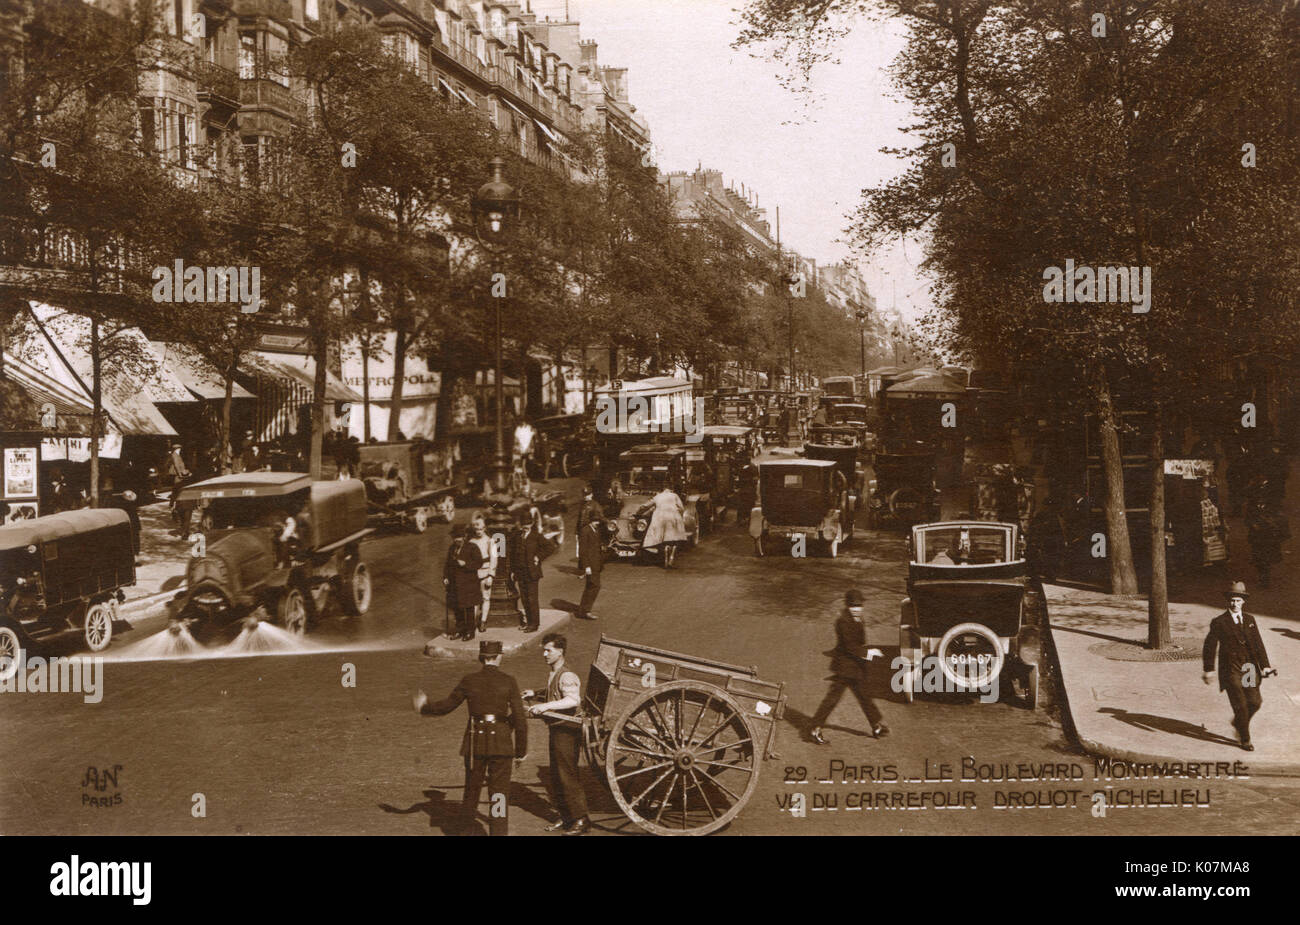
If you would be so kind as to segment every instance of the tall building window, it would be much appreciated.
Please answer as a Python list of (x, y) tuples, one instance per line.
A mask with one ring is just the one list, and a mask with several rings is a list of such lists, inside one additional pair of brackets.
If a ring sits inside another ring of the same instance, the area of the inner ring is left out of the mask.
[(289, 83), (287, 64), (288, 46), (286, 40), (274, 34), (266, 33), (266, 61), (267, 77), (277, 83), (287, 87)]
[(239, 76), (243, 79), (252, 79), (256, 77), (256, 46), (255, 37), (251, 35), (242, 35), (240, 41), (239, 66)]
[(304, 14), (306, 19), (312, 21), (320, 21), (318, 0), (305, 0), (304, 7)]

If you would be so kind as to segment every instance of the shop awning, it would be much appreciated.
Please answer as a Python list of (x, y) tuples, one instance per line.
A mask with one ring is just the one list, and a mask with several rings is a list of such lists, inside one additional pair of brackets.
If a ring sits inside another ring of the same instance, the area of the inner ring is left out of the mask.
[(563, 143), (561, 139), (558, 135), (542, 122), (539, 120), (533, 119), (538, 129), (542, 132), (553, 142), (557, 144)]
[[(315, 361), (310, 357), (282, 354), (271, 354), (258, 351), (247, 355), (246, 366), (258, 372), (279, 379), (287, 379), (310, 390), (314, 389), (315, 371)], [(358, 402), (362, 400), (362, 396), (347, 386), (331, 372), (326, 370), (326, 399), (333, 401), (345, 401)]]
[[(92, 360), (84, 348), (90, 319), (41, 303), (29, 303), (36, 325), (28, 329), (27, 340), (32, 343), (33, 366), (44, 386), (56, 382), (60, 387), (57, 391), (89, 406), (92, 383)], [(142, 369), (145, 364), (127, 360), (116, 369), (106, 363), (101, 375), (101, 405), (118, 431), (126, 436), (176, 436), (177, 432), (154, 404), (156, 394), (173, 394), (182, 388)], [(114, 333), (115, 350), (121, 350), (129, 357), (134, 353), (151, 352), (146, 341), (137, 329), (127, 329)]]
[(478, 103), (461, 89), (456, 88), (456, 93), (468, 103), (471, 107), (478, 108)]
[[(154, 341), (150, 343), (162, 366), (170, 377), (181, 383), (189, 392), (201, 399), (213, 400), (225, 398), (225, 381), (214, 366), (188, 346)], [(253, 394), (234, 382), (232, 392), (232, 398), (252, 398)]]

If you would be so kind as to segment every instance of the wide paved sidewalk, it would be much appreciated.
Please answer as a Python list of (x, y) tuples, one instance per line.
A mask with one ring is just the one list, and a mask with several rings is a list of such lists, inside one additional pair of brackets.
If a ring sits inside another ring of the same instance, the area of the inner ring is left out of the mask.
[(141, 521), (141, 551), (137, 558), (136, 585), (124, 590), (126, 601), (122, 609), (124, 614), (138, 613), (168, 598), (181, 588), (188, 562), (191, 556), (191, 542), (172, 534), (175, 526), (170, 516), (167, 501), (161, 501), (138, 508)]
[(1048, 610), (1069, 716), (1081, 745), (1091, 753), (1132, 761), (1207, 762), (1242, 762), (1254, 774), (1300, 776), (1300, 618), (1262, 614), (1248, 601), (1246, 610), (1255, 614), (1271, 664), (1280, 674), (1262, 682), (1263, 706), (1250, 725), (1255, 752), (1239, 748), (1226, 694), (1218, 690), (1217, 678), (1209, 685), (1202, 683), (1200, 651), (1211, 619), (1225, 609), (1223, 604), (1170, 603), (1170, 626), (1175, 643), (1182, 643), (1189, 657), (1184, 660), (1150, 661), (1122, 660), (1138, 656), (1146, 636), (1147, 600), (1126, 599), (1093, 591), (1047, 585)]

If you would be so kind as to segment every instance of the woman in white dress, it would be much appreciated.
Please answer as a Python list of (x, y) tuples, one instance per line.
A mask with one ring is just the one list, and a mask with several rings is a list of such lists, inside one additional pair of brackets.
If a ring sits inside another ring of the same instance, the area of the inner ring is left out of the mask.
[(643, 543), (643, 548), (647, 550), (662, 549), (664, 568), (671, 568), (675, 554), (677, 545), (686, 542), (687, 536), (684, 518), (684, 505), (679, 495), (670, 488), (665, 488), (653, 497), (654, 510)]
[(497, 565), (497, 555), (495, 545), (486, 531), (486, 521), (484, 513), (476, 512), (471, 519), (470, 541), (478, 548), (483, 560), (482, 566), (478, 569), (481, 591), (481, 603), (478, 620), (478, 630), (482, 632), (486, 631), (491, 591)]

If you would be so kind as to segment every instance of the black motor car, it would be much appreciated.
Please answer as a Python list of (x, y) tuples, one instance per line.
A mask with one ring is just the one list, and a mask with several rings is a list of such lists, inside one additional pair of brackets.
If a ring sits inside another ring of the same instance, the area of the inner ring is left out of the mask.
[(188, 565), (184, 590), (170, 603), (172, 626), (188, 625), (197, 638), (211, 637), (237, 621), (272, 619), (291, 633), (300, 637), (333, 597), (348, 615), (363, 615), (370, 607), (372, 589), (370, 573), (360, 554), (361, 540), (368, 535), (366, 490), (360, 480), (313, 481), (303, 473), (254, 472), (220, 477), (189, 485), (180, 494), (181, 500), (198, 500), (208, 505), (205, 520), (212, 528)]
[(821, 543), (831, 557), (837, 557), (840, 544), (852, 538), (854, 527), (849, 484), (836, 462), (831, 460), (772, 455), (758, 459), (758, 504), (751, 512), (749, 532), (754, 539), (756, 555), (764, 556), (773, 550), (774, 537), (787, 537), (793, 545), (801, 537)]
[(976, 521), (949, 521), (915, 525), (911, 531), (907, 595), (901, 606), (899, 637), (903, 692), (909, 703), (918, 691), (931, 689), (922, 676), (932, 667), (941, 672), (945, 689), (957, 692), (988, 691), (996, 688), (1014, 694), (1032, 709), (1039, 704), (1041, 649), (1044, 603), (1039, 586), (1033, 582), (1020, 549), (1019, 530), (1016, 524)]
[(69, 634), (80, 634), (88, 650), (100, 652), (110, 644), (119, 604), (126, 599), (122, 589), (136, 584), (132, 529), (127, 512), (116, 509), (86, 509), (53, 514), (0, 526), (0, 676), (10, 677), (17, 672), (19, 650)]

